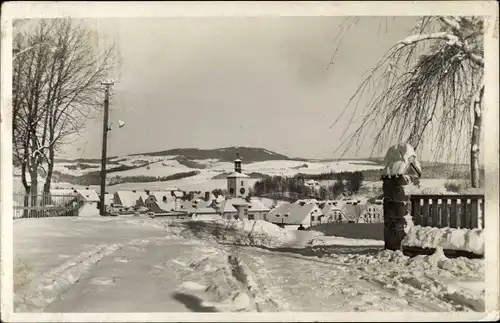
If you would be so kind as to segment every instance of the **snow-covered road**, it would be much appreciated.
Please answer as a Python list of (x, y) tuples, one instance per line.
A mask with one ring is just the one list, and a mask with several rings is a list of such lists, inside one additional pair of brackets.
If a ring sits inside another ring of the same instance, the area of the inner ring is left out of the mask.
[[(319, 244), (301, 248), (263, 249), (271, 242), (259, 232), (244, 233), (235, 240), (230, 238), (235, 233), (226, 227), (226, 234), (213, 224), (196, 227), (192, 225), (169, 227), (166, 231), (163, 221), (144, 219), (85, 220), (81, 219), (38, 219), (29, 223), (15, 222), (15, 258), (25, 260), (29, 279), (16, 290), (18, 310), (53, 312), (212, 312), (236, 311), (259, 312), (295, 311), (306, 312), (387, 311), (480, 311), (484, 309), (484, 260), (448, 259), (439, 254), (410, 258), (394, 252), (382, 251), (380, 245), (354, 246), (340, 238), (347, 246), (325, 245), (325, 240)], [(33, 246), (35, 229), (43, 221), (45, 228), (42, 246)], [(29, 261), (41, 247), (48, 248), (53, 252)], [(73, 252), (73, 256), (63, 262), (59, 255)], [(288, 239), (290, 235), (284, 234), (281, 239)], [(366, 240), (364, 244), (374, 243)]]

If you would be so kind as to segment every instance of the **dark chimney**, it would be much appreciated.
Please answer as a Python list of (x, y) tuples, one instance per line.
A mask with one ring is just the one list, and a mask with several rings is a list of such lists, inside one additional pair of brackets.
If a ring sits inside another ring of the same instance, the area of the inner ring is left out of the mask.
[(150, 195), (150, 190), (146, 189), (145, 190), (146, 194), (149, 195)]

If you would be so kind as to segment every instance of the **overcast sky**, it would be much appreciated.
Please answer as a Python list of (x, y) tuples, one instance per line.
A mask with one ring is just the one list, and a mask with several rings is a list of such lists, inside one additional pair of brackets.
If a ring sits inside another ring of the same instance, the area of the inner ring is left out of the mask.
[[(334, 153), (344, 128), (329, 129), (363, 79), (363, 73), (374, 66), (391, 45), (407, 36), (416, 19), (411, 17), (390, 18), (387, 30), (380, 26), (380, 18), (364, 17), (346, 34), (330, 69), (326, 69), (337, 45), (335, 39), (344, 18), (332, 17), (190, 18), (107, 19), (93, 20), (91, 24), (101, 38), (116, 42), (120, 53), (120, 68), (115, 76), (110, 121), (124, 120), (126, 126), (109, 132), (108, 156), (188, 147), (201, 148), (216, 148), (230, 146), (249, 146), (266, 148), (292, 157), (325, 158), (340, 157)], [(89, 122), (81, 139), (67, 149), (70, 157), (99, 157), (101, 147), (102, 113)], [(371, 142), (364, 145), (367, 157)]]

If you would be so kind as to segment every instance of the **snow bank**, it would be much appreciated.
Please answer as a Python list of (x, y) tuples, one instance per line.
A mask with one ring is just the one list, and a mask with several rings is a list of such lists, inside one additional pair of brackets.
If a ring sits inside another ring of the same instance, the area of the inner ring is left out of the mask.
[(210, 240), (214, 240), (219, 243), (241, 245), (264, 247), (268, 248), (289, 247), (303, 247), (310, 240), (321, 235), (321, 233), (309, 231), (291, 231), (283, 229), (274, 224), (265, 221), (259, 220), (254, 221), (250, 220), (208, 220), (202, 221), (198, 220), (182, 221), (171, 221), (167, 220), (163, 222), (166, 230), (170, 235), (179, 236), (186, 238), (198, 238)]
[(442, 228), (425, 227), (417, 226), (413, 226), (409, 228), (402, 245), (425, 248), (439, 248), (466, 251), (480, 255), (484, 255), (484, 234), (482, 229), (464, 229)]
[(484, 275), (484, 259), (470, 259), (463, 257), (451, 259), (445, 256), (442, 248), (438, 247), (433, 255), (421, 255), (414, 257), (405, 256), (401, 251), (393, 251), (385, 250), (370, 254), (353, 254), (337, 256), (342, 263), (350, 267), (358, 267), (363, 273), (360, 278), (377, 284), (386, 289), (392, 290), (403, 298), (408, 297), (418, 300), (424, 299), (428, 302), (447, 306), (449, 311), (484, 311), (485, 286)]
[(472, 259), (461, 257), (450, 259), (445, 256), (442, 248), (437, 248), (435, 253), (431, 255), (420, 255), (413, 257), (406, 256), (400, 251), (383, 250), (374, 254), (355, 254), (347, 255), (343, 262), (347, 264), (353, 264), (375, 265), (381, 267), (378, 269), (393, 270), (398, 268), (414, 272), (421, 272), (438, 269), (446, 271), (453, 275), (464, 277), (475, 277), (484, 275), (484, 261), (481, 259)]

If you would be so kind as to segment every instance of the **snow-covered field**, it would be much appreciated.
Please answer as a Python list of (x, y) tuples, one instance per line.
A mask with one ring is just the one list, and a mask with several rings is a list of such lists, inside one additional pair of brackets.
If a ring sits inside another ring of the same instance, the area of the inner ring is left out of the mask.
[[(484, 311), (484, 259), (447, 259), (439, 248), (434, 255), (409, 258), (400, 253), (382, 250), (381, 241), (325, 237), (316, 232), (284, 230), (264, 221), (174, 221), (139, 218), (73, 218), (47, 219), (25, 219), (14, 222), (15, 290), (15, 307), (21, 310), (55, 312), (103, 312), (122, 311), (125, 305), (128, 312), (181, 311), (214, 312), (265, 312), (306, 311), (317, 312), (382, 311), (413, 312)], [(142, 296), (136, 297), (139, 289)]]
[[(253, 172), (257, 172), (269, 175), (293, 176), (299, 173), (314, 174), (333, 172), (379, 169), (384, 168), (382, 166), (370, 161), (348, 161), (348, 160), (336, 162), (309, 162), (289, 160), (271, 160), (262, 162), (244, 163), (243, 165), (244, 171), (249, 173)], [(212, 160), (197, 160), (196, 162), (207, 165), (210, 170), (229, 172), (234, 168), (233, 164), (229, 162), (220, 162)]]
[[(210, 175), (213, 176), (225, 172), (231, 172), (234, 168), (233, 162), (224, 162), (214, 159), (193, 160), (193, 162), (203, 165), (206, 168), (193, 168), (183, 165), (176, 160), (172, 160), (178, 156), (155, 156), (138, 155), (134, 156), (117, 157), (110, 160), (118, 164), (108, 164), (109, 169), (122, 165), (127, 166), (138, 166), (138, 168), (113, 173), (113, 176), (167, 176), (182, 172), (197, 170), (202, 172), (206, 176)], [(294, 176), (299, 173), (316, 174), (334, 171), (334, 172), (377, 169), (381, 169), (382, 166), (370, 161), (353, 161), (325, 162), (321, 161), (309, 162), (290, 160), (272, 160), (268, 161), (243, 163), (243, 168), (245, 172), (257, 172), (269, 175)], [(54, 170), (68, 175), (79, 176), (93, 171), (97, 171), (101, 168), (99, 163), (81, 163), (92, 167), (82, 169), (78, 167), (78, 163), (64, 162), (60, 162), (55, 165)]]

